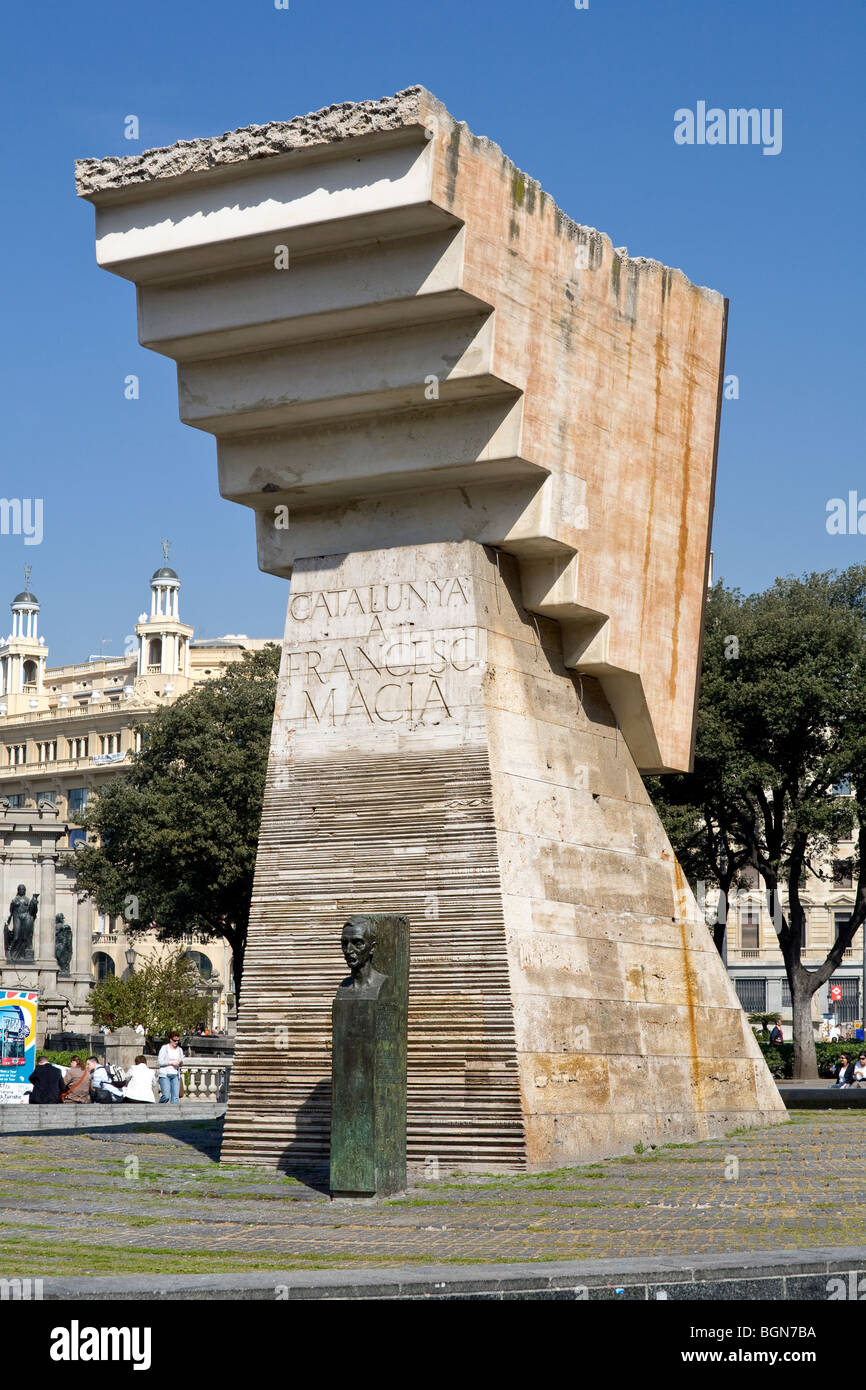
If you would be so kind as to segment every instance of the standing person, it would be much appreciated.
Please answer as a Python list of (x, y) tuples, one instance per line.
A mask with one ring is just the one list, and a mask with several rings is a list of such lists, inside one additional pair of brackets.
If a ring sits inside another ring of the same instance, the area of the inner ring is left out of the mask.
[(91, 1073), (81, 1062), (77, 1056), (72, 1056), (65, 1078), (62, 1099), (63, 1103), (90, 1103), (90, 1093)]
[(160, 1091), (160, 1103), (179, 1103), (180, 1072), (184, 1059), (184, 1054), (180, 1044), (179, 1034), (175, 1031), (170, 1034), (169, 1041), (161, 1047), (158, 1056), (158, 1079)]
[(784, 1041), (784, 1037), (782, 1029), (779, 1023), (776, 1022), (770, 1034), (770, 1043), (775, 1046), (779, 1045)]
[(46, 1057), (40, 1057), (37, 1062), (36, 1067), (29, 1079), (34, 1090), (29, 1094), (29, 1104), (61, 1104), (63, 1084), (63, 1075), (59, 1068), (50, 1063)]
[(125, 1101), (155, 1103), (155, 1099), (153, 1091), (153, 1076), (148, 1066), (144, 1055), (140, 1055), (135, 1058), (135, 1063), (125, 1075)]
[(841, 1039), (841, 1032), (839, 1026), (835, 1023), (830, 1027), (829, 1034), (829, 1041), (836, 1042)]

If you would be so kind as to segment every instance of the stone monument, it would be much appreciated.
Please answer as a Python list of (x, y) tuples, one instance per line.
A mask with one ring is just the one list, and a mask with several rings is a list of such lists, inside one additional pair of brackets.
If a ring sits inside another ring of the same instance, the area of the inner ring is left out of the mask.
[(408, 1160), (458, 1168), (547, 1167), (786, 1118), (782, 1103), (640, 777), (690, 767), (723, 375), (726, 300), (568, 218), (538, 184), (417, 86), (395, 95), (125, 157), (79, 161), (77, 191), (95, 205), (98, 264), (136, 283), (140, 342), (177, 360), (181, 419), (216, 436), (221, 493), (255, 510), (260, 568), (291, 580), (223, 1153), (233, 1163), (327, 1160), (330, 1107), (330, 1002), (340, 981), (332, 943), (346, 917), (367, 910), (408, 914), (412, 927), (408, 1070)]
[(33, 947), (34, 927), (38, 911), (38, 893), (28, 897), (25, 885), (19, 884), (16, 893), (9, 906), (9, 912), (4, 929), (4, 944), (6, 960), (11, 963), (32, 962), (34, 958)]
[[(90, 965), (91, 942), (86, 913), (79, 914), (74, 874), (57, 866), (68, 836), (68, 824), (59, 818), (55, 804), (42, 798), (36, 808), (12, 808), (6, 798), (0, 799), (0, 894), (4, 905), (3, 955), (0, 961), (0, 987), (38, 991), (37, 1042), (41, 1047), (45, 1033), (61, 1026), (91, 1030), (89, 994), (92, 981)], [(65, 911), (57, 912), (58, 900), (63, 902)]]
[(339, 986), (332, 1007), (333, 1040), (330, 1145), (330, 1186), (332, 1197), (386, 1195), (401, 1191), (406, 1187), (407, 1025), (409, 975), (409, 920), (384, 914), (362, 914), (351, 917), (343, 927), (341, 946), (350, 974)]

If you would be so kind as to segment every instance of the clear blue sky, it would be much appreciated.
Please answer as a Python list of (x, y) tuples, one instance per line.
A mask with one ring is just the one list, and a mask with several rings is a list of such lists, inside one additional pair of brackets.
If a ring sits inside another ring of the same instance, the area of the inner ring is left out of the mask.
[[(161, 561), (160, 536), (174, 540), (172, 559), (184, 582), (181, 613), (202, 636), (227, 631), (276, 636), (283, 626), (285, 583), (257, 571), (252, 514), (218, 497), (214, 441), (178, 421), (174, 364), (137, 345), (133, 287), (94, 265), (92, 209), (75, 198), (71, 170), (74, 157), (120, 154), (424, 84), (476, 132), (492, 137), (578, 221), (599, 228), (636, 255), (653, 256), (731, 297), (727, 371), (740, 377), (740, 398), (724, 407), (714, 540), (717, 574), (746, 589), (762, 588), (778, 574), (863, 561), (864, 537), (826, 534), (826, 500), (857, 488), (864, 497), (864, 211), (863, 61), (866, 50), (866, 8), (861, 1), (767, 0), (594, 0), (581, 12), (571, 0), (295, 0), (281, 12), (268, 0), (90, 0), (84, 5), (44, 1), (8, 7), (4, 17), (5, 72), (1, 100), (5, 152), (2, 369), (4, 438), (0, 496), (44, 497), (46, 533), (41, 547), (0, 535), (0, 621), (30, 562), (53, 663), (86, 658), (106, 637), (116, 653), (147, 600), (149, 575)], [(783, 108), (783, 152), (766, 157), (758, 147), (675, 145), (673, 112), (701, 100), (710, 106)], [(124, 401), (122, 380), (130, 372), (141, 377), (141, 400)], [(130, 113), (141, 119), (140, 143), (123, 140), (123, 120)]]

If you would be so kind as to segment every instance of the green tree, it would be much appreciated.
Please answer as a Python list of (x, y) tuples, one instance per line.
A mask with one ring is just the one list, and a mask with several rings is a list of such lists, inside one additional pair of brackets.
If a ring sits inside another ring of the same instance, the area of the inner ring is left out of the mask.
[(90, 1001), (94, 1023), (97, 1027), (106, 1024), (113, 1028), (134, 1027), (141, 1022), (149, 1037), (160, 1037), (174, 1029), (184, 1032), (209, 1022), (210, 1002), (198, 989), (199, 975), (195, 964), (182, 948), (175, 948), (147, 958), (141, 968), (123, 977), (110, 977), (97, 984), (91, 992)]
[[(761, 874), (793, 997), (794, 1077), (817, 1077), (811, 998), (833, 974), (866, 914), (861, 868), (866, 841), (866, 566), (779, 580), (766, 591), (748, 596), (717, 583), (708, 601), (694, 772), (653, 781), (649, 786), (687, 875), (712, 881), (728, 895), (747, 865)], [(802, 963), (805, 917), (799, 891), (809, 872), (823, 879), (837, 841), (857, 836), (857, 851), (852, 866), (857, 886), (851, 919), (816, 969)], [(853, 797), (833, 795), (833, 787), (850, 781)], [(788, 888), (784, 909), (778, 890)]]
[(142, 728), (144, 745), (127, 772), (106, 786), (78, 820), (87, 830), (87, 841), (65, 860), (75, 870), (79, 894), (91, 897), (102, 912), (123, 916), (132, 938), (156, 924), (161, 940), (176, 940), (189, 932), (226, 939), (231, 947), (236, 990), (240, 990), (280, 652), (274, 643), (259, 652), (244, 654), (243, 660), (156, 713)]

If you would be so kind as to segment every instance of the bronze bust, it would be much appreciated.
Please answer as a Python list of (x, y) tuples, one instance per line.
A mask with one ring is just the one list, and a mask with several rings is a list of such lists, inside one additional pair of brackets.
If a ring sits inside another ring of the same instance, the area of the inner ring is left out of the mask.
[(376, 945), (376, 933), (374, 924), (369, 916), (355, 914), (343, 926), (341, 941), (341, 949), (352, 974), (342, 982), (340, 989), (349, 991), (361, 998), (375, 999), (387, 977), (373, 967), (372, 959)]

